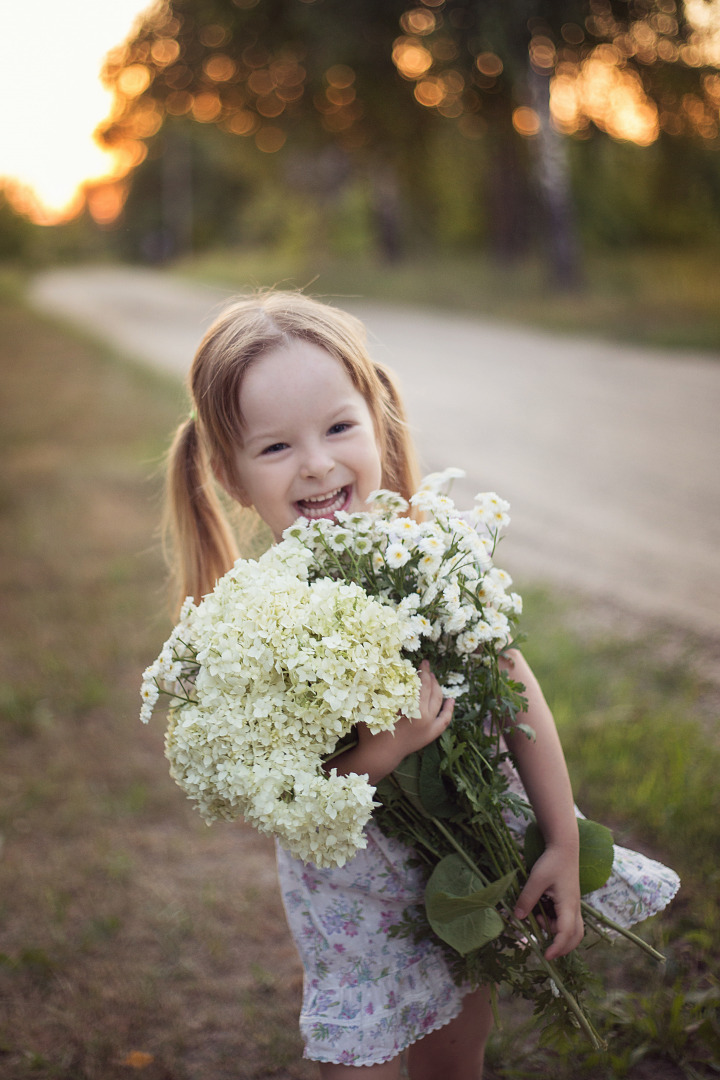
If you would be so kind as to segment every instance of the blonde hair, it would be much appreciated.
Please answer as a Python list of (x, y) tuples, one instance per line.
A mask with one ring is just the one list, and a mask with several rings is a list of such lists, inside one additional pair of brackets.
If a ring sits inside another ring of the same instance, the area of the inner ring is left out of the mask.
[(241, 383), (248, 366), (267, 352), (297, 339), (322, 347), (343, 365), (353, 384), (362, 395), (373, 418), (382, 464), (382, 485), (408, 498), (417, 487), (417, 469), (404, 411), (392, 374), (383, 365), (373, 362), (367, 353), (365, 327), (356, 317), (300, 293), (271, 290), (235, 302), (224, 311), (202, 339), (187, 378), (193, 407), (190, 417), (180, 425), (169, 453), (165, 526), (179, 601), (189, 595), (199, 600), (232, 565), (238, 553), (236, 540), (218, 496), (215, 479), (220, 478), (227, 489), (236, 486), (235, 453), (242, 438)]

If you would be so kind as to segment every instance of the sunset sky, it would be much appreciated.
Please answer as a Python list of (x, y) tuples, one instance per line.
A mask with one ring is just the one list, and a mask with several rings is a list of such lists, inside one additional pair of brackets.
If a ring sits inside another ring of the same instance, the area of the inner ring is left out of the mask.
[(110, 96), (99, 83), (98, 75), (106, 52), (126, 38), (138, 14), (151, 6), (150, 0), (11, 0), (0, 8), (0, 177), (11, 177), (32, 188), (39, 201), (54, 214), (73, 205), (80, 182), (101, 177), (112, 170), (112, 158), (98, 147), (91, 136), (94, 129), (108, 115)]

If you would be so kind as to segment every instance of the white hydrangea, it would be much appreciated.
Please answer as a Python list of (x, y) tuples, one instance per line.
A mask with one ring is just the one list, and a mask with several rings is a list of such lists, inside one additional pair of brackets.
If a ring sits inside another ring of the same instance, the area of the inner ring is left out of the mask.
[[(419, 679), (413, 665), (400, 652), (417, 633), (410, 616), (368, 596), (359, 585), (322, 578), (309, 582), (287, 572), (287, 553), (280, 544), (257, 562), (240, 560), (197, 607), (187, 608), (181, 636), (177, 628), (143, 679), (143, 719), (148, 719), (161, 687), (175, 697), (165, 744), (173, 776), (207, 820), (244, 818), (261, 831), (271, 833), (294, 855), (320, 866), (341, 865), (364, 844), (363, 830), (372, 811), (374, 790), (365, 776), (341, 776), (323, 767), (323, 760), (361, 719), (373, 732), (392, 729), (399, 713), (418, 716)], [(163, 674), (184, 661), (187, 667), (184, 690), (175, 678), (169, 687), (163, 685)]]

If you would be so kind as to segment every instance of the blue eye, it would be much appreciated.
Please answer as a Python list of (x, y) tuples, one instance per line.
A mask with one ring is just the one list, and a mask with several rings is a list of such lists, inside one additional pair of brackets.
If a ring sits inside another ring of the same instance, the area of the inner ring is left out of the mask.
[(262, 454), (264, 455), (276, 453), (286, 448), (287, 444), (283, 443), (276, 443), (262, 450)]
[(350, 428), (351, 424), (348, 422), (339, 422), (331, 426), (329, 430), (329, 434), (336, 434), (341, 433)]

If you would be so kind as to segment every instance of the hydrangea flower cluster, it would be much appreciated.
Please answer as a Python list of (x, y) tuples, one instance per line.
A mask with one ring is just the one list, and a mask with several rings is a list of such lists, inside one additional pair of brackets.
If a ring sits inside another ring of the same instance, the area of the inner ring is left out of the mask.
[(413, 633), (407, 615), (367, 595), (359, 585), (323, 578), (307, 581), (307, 558), (275, 547), (257, 561), (239, 560), (198, 606), (186, 599), (179, 624), (143, 677), (141, 718), (147, 722), (161, 691), (173, 699), (165, 745), (173, 776), (207, 821), (243, 817), (262, 832), (274, 834), (289, 852), (318, 866), (341, 865), (366, 843), (363, 830), (373, 810), (374, 789), (363, 775), (340, 776), (323, 762), (360, 719), (374, 732), (393, 728), (398, 712), (418, 716), (419, 680), (413, 664), (401, 652)]

